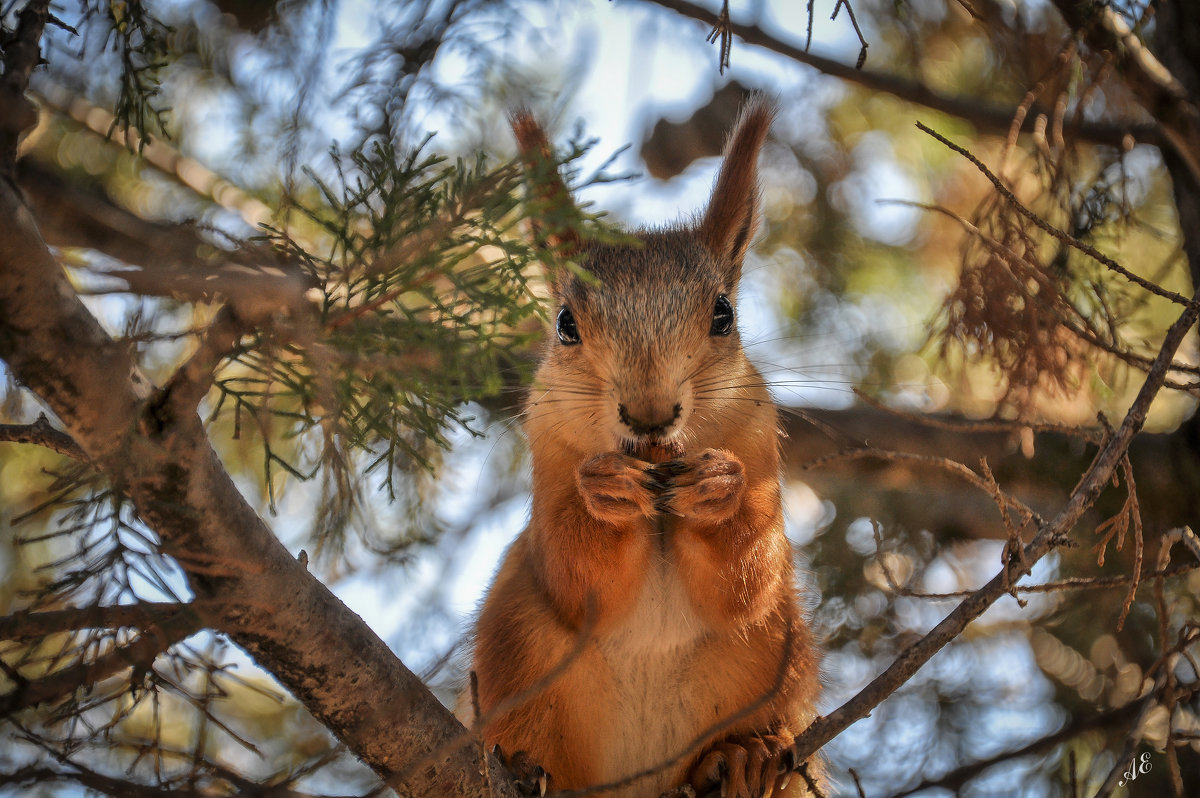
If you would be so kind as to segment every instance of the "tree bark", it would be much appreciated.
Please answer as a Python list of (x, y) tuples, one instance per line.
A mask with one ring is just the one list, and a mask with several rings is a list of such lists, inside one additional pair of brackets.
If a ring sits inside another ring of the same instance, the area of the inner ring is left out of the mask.
[(494, 758), (483, 756), (466, 731), (367, 625), (288, 553), (237, 490), (208, 439), (194, 408), (180, 411), (140, 373), (124, 345), (111, 339), (79, 300), (41, 238), (32, 216), (9, 180), (0, 180), (0, 354), (16, 378), (49, 406), (91, 462), (128, 496), (147, 525), (159, 535), (164, 551), (175, 558), (186, 573), (196, 598), (211, 606), (206, 614), (217, 631), (224, 633), (253, 656), (345, 744), (402, 794), (460, 796), (511, 795), (511, 783)]

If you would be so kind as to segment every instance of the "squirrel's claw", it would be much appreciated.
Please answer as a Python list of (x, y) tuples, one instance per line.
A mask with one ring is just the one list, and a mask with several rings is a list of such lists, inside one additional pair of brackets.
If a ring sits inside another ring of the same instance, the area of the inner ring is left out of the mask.
[(712, 522), (719, 522), (728, 519), (740, 508), (745, 489), (744, 465), (732, 453), (722, 450), (708, 449), (693, 457), (658, 465), (656, 469), (669, 464), (670, 483), (654, 504), (659, 513), (668, 512), (677, 516)]
[(516, 751), (510, 756), (506, 755), (500, 745), (496, 744), (492, 747), (491, 752), (512, 775), (514, 784), (519, 794), (528, 798), (544, 798), (547, 792), (549, 780), (549, 775), (542, 766), (538, 765), (525, 751)]
[(589, 458), (580, 465), (575, 476), (580, 495), (590, 515), (599, 520), (614, 523), (627, 522), (636, 518), (653, 516), (655, 512), (654, 505), (658, 488), (647, 479), (644, 462), (618, 452), (610, 452)]
[(794, 770), (794, 754), (790, 747), (793, 738), (787, 734), (742, 734), (733, 736), (717, 744), (694, 765), (689, 776), (689, 782), (699, 795), (707, 795), (718, 789), (720, 795), (730, 798), (766, 798), (786, 790)]

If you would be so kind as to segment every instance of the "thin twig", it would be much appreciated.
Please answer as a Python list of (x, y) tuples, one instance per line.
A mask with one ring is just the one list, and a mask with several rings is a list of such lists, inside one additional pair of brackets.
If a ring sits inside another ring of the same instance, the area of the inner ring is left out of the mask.
[[(808, 52), (806, 47), (788, 43), (760, 27), (730, 21), (730, 32), (748, 44), (764, 48), (797, 62), (810, 66), (825, 74), (944, 113), (968, 120), (981, 127), (1003, 134), (1010, 130), (1013, 118), (1012, 106), (987, 103), (974, 96), (948, 95), (931, 89), (928, 85), (887, 72), (863, 69)], [(1129, 120), (1115, 123), (1087, 122), (1077, 125), (1068, 125), (1067, 129), (1078, 138), (1119, 147), (1127, 138), (1161, 147), (1167, 143), (1158, 125)], [(713, 11), (686, 0), (645, 0), (650, 3), (714, 27), (720, 19)], [(1031, 109), (1034, 114), (1043, 113), (1046, 109), (1036, 106)]]
[[(1182, 342), (1200, 316), (1200, 291), (1198, 287), (1198, 292), (1168, 329), (1153, 366), (1121, 424), (1100, 449), (1059, 513), (1051, 522), (1041, 524), (1037, 534), (1024, 550), (1024, 561), (1029, 569), (1047, 553), (1063, 543), (1083, 513), (1091, 506), (1107, 484), (1133, 438), (1143, 428), (1151, 403), (1161, 388), (1165, 374)], [(857, 694), (828, 715), (817, 719), (798, 737), (793, 749), (796, 761), (804, 761), (847, 727), (867, 714), (906, 681), (937, 652), (959, 636), (967, 626), (1006, 593), (1016, 574), (1004, 573), (1017, 567), (1011, 561), (984, 586), (962, 602), (931, 630), (899, 654), (895, 661)]]
[(938, 778), (925, 781), (911, 788), (892, 794), (888, 798), (902, 798), (926, 790), (937, 788), (959, 791), (968, 781), (994, 765), (1045, 751), (1085, 733), (1126, 722), (1139, 710), (1139, 703), (1131, 703), (1082, 719), (1078, 719), (1058, 731), (1013, 750), (1000, 753), (988, 758), (961, 766)]
[(849, 0), (837, 0), (831, 17), (831, 21), (835, 21), (841, 8), (845, 8), (860, 44), (860, 51), (856, 61), (855, 70), (861, 70), (865, 63), (867, 55), (868, 44), (860, 28)]
[(992, 183), (998, 193), (1020, 214), (1052, 237), (1092, 258), (1114, 272), (1122, 276), (1151, 293), (1181, 305), (1188, 305), (1189, 299), (1175, 292), (1170, 291), (1129, 271), (1114, 260), (1100, 252), (1094, 247), (1078, 240), (1073, 236), (1053, 226), (1022, 204), (994, 173), (971, 152), (951, 141), (922, 123), (917, 121), (916, 127), (968, 160)]
[[(949, 458), (905, 452), (900, 452), (869, 447), (861, 447), (847, 450), (817, 458), (801, 465), (801, 470), (814, 470), (836, 462), (870, 459), (920, 465), (940, 469), (963, 479), (985, 492), (990, 496), (995, 496), (987, 480), (965, 465)], [(1030, 508), (1018, 499), (1004, 493), (1001, 497), (1005, 507), (1012, 509), (1022, 516), (1041, 521), (1040, 517)]]
[(31, 680), (0, 697), (0, 718), (6, 718), (21, 710), (46, 702), (60, 699), (77, 689), (94, 685), (102, 680), (131, 667), (148, 669), (159, 655), (173, 645), (205, 628), (205, 622), (192, 609), (183, 609), (144, 629), (137, 639), (127, 645), (118, 647), (90, 662), (80, 662), (36, 680)]
[(1198, 630), (1193, 627), (1192, 634), (1184, 634), (1166, 656), (1158, 661), (1159, 671), (1153, 686), (1138, 704), (1138, 710), (1125, 741), (1125, 745), (1115, 762), (1107, 777), (1095, 794), (1095, 798), (1107, 798), (1117, 787), (1126, 767), (1135, 754), (1144, 737), (1146, 722), (1152, 711), (1164, 701), (1173, 680), (1175, 665), (1183, 648), (1195, 642)]

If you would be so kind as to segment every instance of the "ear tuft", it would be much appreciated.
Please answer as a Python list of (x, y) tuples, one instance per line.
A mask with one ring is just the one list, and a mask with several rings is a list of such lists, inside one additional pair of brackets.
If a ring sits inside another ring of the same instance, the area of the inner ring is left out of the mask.
[(757, 228), (759, 195), (757, 163), (758, 155), (775, 114), (774, 104), (764, 94), (755, 94), (745, 105), (726, 145), (724, 159), (717, 178), (712, 197), (699, 228), (699, 235), (704, 244), (731, 269), (730, 282), (736, 283), (745, 254)]
[[(531, 224), (535, 241), (558, 257), (571, 258), (581, 250), (582, 244), (579, 231), (568, 222), (579, 218), (579, 213), (561, 176), (558, 172), (551, 146), (544, 130), (527, 109), (519, 108), (510, 115), (510, 122), (529, 181), (529, 197), (531, 204)], [(566, 219), (568, 224), (561, 224)]]

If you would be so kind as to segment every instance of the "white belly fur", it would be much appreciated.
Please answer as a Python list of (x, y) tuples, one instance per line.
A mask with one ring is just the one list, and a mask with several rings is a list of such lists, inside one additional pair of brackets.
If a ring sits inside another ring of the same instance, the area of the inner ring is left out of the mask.
[[(599, 710), (612, 724), (594, 739), (604, 747), (599, 752), (606, 781), (619, 779), (678, 755), (698, 731), (679, 719), (698, 717), (691, 704), (700, 698), (687, 689), (694, 651), (706, 632), (704, 622), (697, 616), (672, 563), (660, 557), (657, 568), (650, 569), (635, 607), (625, 623), (598, 641), (599, 648), (610, 669), (616, 699), (613, 706)], [(606, 796), (659, 796), (677, 765)]]

